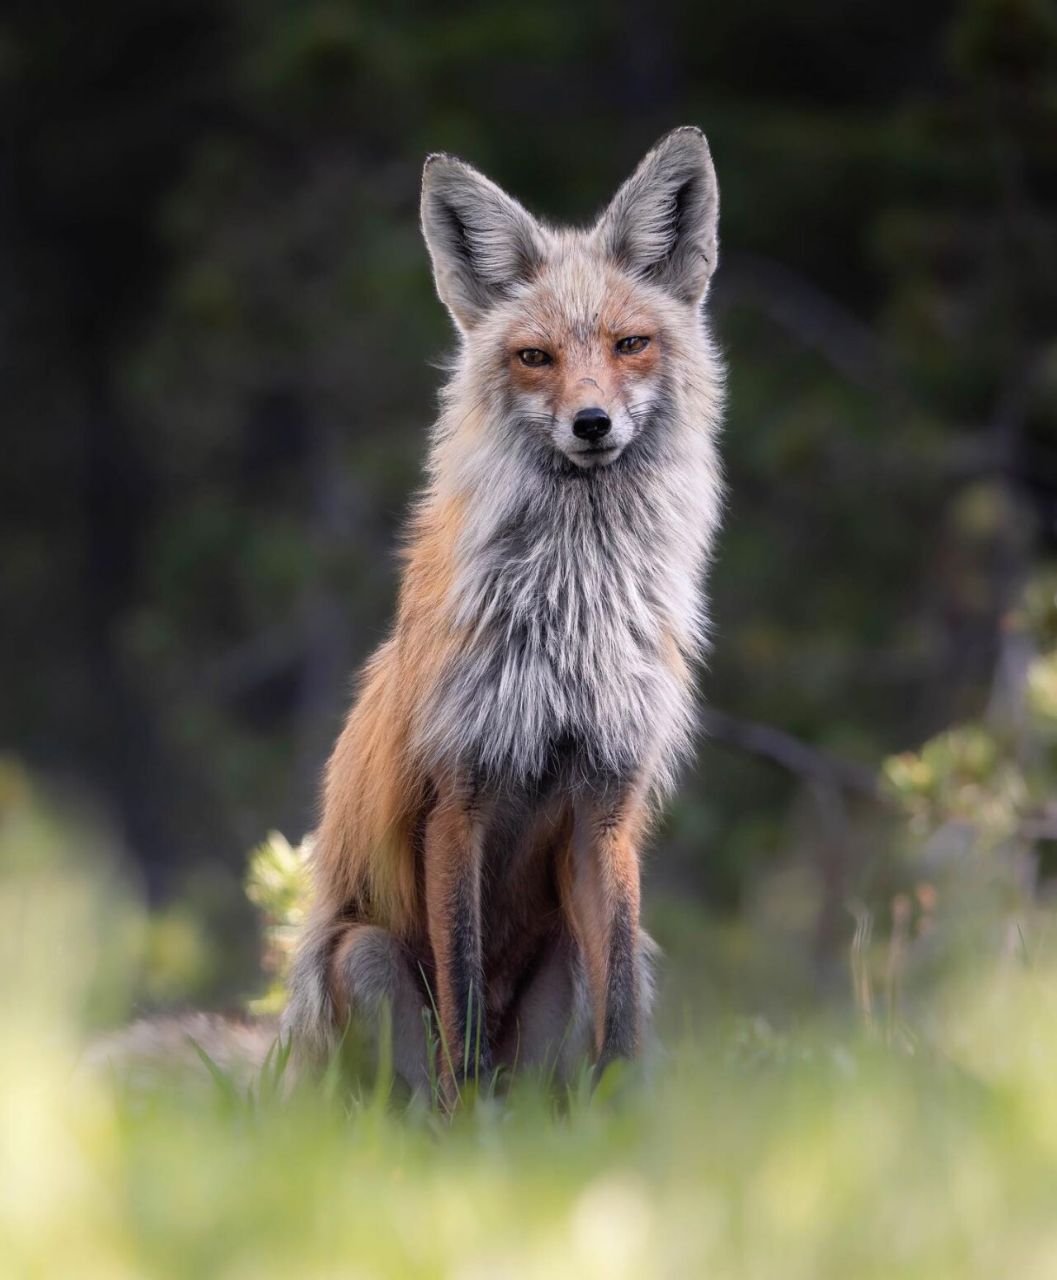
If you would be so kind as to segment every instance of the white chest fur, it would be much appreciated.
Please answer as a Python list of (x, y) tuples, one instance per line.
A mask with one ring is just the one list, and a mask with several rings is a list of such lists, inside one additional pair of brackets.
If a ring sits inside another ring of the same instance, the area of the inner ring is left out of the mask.
[(659, 478), (630, 471), (560, 478), (526, 493), (470, 530), (462, 549), (449, 622), (460, 639), (418, 728), (418, 743), (431, 760), (455, 760), (493, 774), (525, 778), (539, 775), (557, 744), (571, 745), (586, 771), (626, 775), (645, 768), (663, 781), (689, 740), (693, 719), (691, 692), (680, 673), (679, 655), (690, 657), (699, 644), (704, 624), (699, 580), (712, 522), (686, 484), (661, 484)]

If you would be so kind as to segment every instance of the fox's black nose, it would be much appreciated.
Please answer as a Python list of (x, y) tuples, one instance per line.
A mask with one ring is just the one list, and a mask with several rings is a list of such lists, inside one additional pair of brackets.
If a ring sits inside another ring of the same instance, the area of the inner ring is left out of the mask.
[(588, 407), (577, 412), (573, 420), (572, 429), (575, 436), (591, 443), (597, 442), (609, 433), (611, 426), (610, 418), (601, 407)]

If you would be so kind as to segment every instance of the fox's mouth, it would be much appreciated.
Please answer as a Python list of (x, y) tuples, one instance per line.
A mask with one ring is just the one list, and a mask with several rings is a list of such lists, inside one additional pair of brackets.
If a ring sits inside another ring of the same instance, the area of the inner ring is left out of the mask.
[(622, 450), (622, 445), (605, 445), (599, 444), (582, 449), (567, 452), (567, 456), (578, 466), (588, 468), (603, 465), (615, 459)]

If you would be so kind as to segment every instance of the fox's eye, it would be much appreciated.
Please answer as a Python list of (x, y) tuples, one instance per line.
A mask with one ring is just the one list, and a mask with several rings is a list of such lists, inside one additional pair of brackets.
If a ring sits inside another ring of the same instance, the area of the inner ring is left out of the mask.
[(518, 354), (520, 361), (525, 365), (531, 367), (540, 367), (552, 363), (552, 357), (546, 352), (541, 349), (533, 348), (519, 350)]
[(619, 340), (616, 344), (615, 348), (618, 354), (625, 355), (637, 354), (643, 351), (649, 344), (650, 338), (643, 336), (629, 336)]

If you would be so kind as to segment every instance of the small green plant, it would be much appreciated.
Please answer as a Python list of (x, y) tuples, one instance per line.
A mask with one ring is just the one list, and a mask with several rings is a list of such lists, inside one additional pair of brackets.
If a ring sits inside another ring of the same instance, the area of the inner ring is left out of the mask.
[(247, 896), (261, 914), (263, 934), (262, 967), (270, 980), (267, 991), (260, 997), (248, 1003), (252, 1013), (260, 1015), (279, 1013), (285, 1000), (284, 988), (286, 973), (299, 928), (307, 913), (311, 890), (309, 864), (312, 846), (311, 836), (294, 847), (281, 833), (273, 831), (250, 855), (245, 884)]

